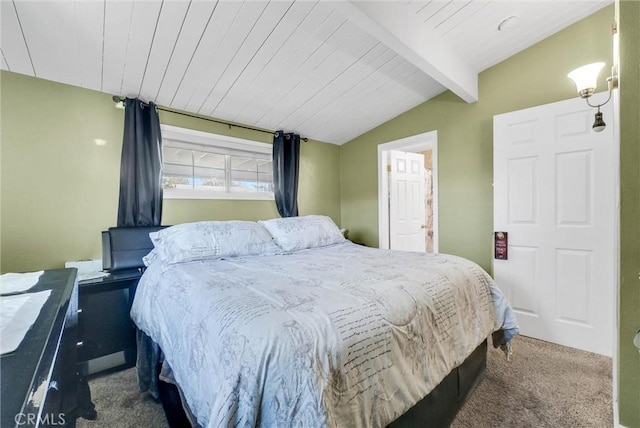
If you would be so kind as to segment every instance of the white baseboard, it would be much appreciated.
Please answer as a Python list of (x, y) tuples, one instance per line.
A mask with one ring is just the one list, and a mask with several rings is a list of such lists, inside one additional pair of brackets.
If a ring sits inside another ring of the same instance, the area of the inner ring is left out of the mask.
[(614, 401), (613, 410), (613, 428), (627, 428), (625, 427), (619, 423), (618, 405), (617, 401)]
[(613, 428), (626, 428), (626, 427), (620, 424), (619, 421), (618, 405), (618, 401), (615, 396), (617, 394), (615, 394), (617, 390), (618, 389), (614, 388), (613, 413)]

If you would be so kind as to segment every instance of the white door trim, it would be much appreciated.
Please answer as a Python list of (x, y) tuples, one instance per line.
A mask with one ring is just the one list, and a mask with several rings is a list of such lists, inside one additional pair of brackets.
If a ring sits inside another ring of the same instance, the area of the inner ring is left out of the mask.
[(432, 131), (420, 134), (385, 143), (378, 145), (378, 201), (379, 235), (379, 248), (386, 249), (390, 249), (389, 240), (389, 211), (387, 171), (386, 172), (387, 158), (387, 151), (392, 150), (398, 150), (408, 152), (420, 152), (428, 150), (432, 150), (433, 163), (433, 177), (432, 181), (433, 185), (433, 249), (434, 253), (438, 252), (439, 235), (438, 230), (438, 172), (437, 131)]
[(619, 344), (619, 318), (620, 310), (619, 306), (620, 272), (620, 165), (620, 115), (619, 90), (613, 90), (611, 101), (613, 105), (613, 130), (615, 147), (614, 158), (616, 198), (614, 219), (615, 223), (615, 234), (614, 238), (615, 242), (614, 248), (616, 252), (614, 256), (614, 276), (615, 280), (614, 285), (615, 290), (614, 295), (614, 331), (610, 333), (613, 335), (614, 341), (612, 360), (612, 400), (614, 420), (614, 425), (623, 428), (625, 427), (619, 424), (618, 399), (618, 362), (619, 358), (618, 354)]

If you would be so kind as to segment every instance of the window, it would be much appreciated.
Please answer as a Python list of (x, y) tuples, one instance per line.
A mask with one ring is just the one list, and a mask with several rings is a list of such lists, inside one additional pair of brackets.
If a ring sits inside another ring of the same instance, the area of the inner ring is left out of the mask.
[(272, 146), (268, 144), (170, 126), (162, 124), (163, 148), (163, 182), (164, 198), (173, 199), (264, 199), (273, 200)]

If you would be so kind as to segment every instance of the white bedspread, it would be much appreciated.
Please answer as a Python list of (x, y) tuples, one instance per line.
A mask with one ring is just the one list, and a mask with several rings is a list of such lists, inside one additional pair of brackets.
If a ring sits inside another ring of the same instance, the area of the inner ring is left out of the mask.
[(135, 323), (161, 347), (190, 409), (201, 426), (382, 427), (393, 421), (430, 392), (452, 369), (458, 365), (492, 332), (502, 327), (511, 312), (490, 277), (477, 265), (460, 257), (380, 250), (346, 243), (285, 255), (261, 256), (163, 266), (153, 263), (140, 280), (131, 314)]

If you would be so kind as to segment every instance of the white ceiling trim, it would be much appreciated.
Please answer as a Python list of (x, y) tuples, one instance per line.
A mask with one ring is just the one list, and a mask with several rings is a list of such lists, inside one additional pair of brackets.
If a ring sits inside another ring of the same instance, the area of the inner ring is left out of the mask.
[(333, 4), (335, 8), (351, 21), (384, 43), (427, 75), (435, 80), (467, 102), (478, 102), (478, 73), (474, 70), (450, 48), (447, 42), (432, 30), (423, 24), (420, 18), (408, 8), (400, 7), (392, 2), (375, 2), (341, 1)]

